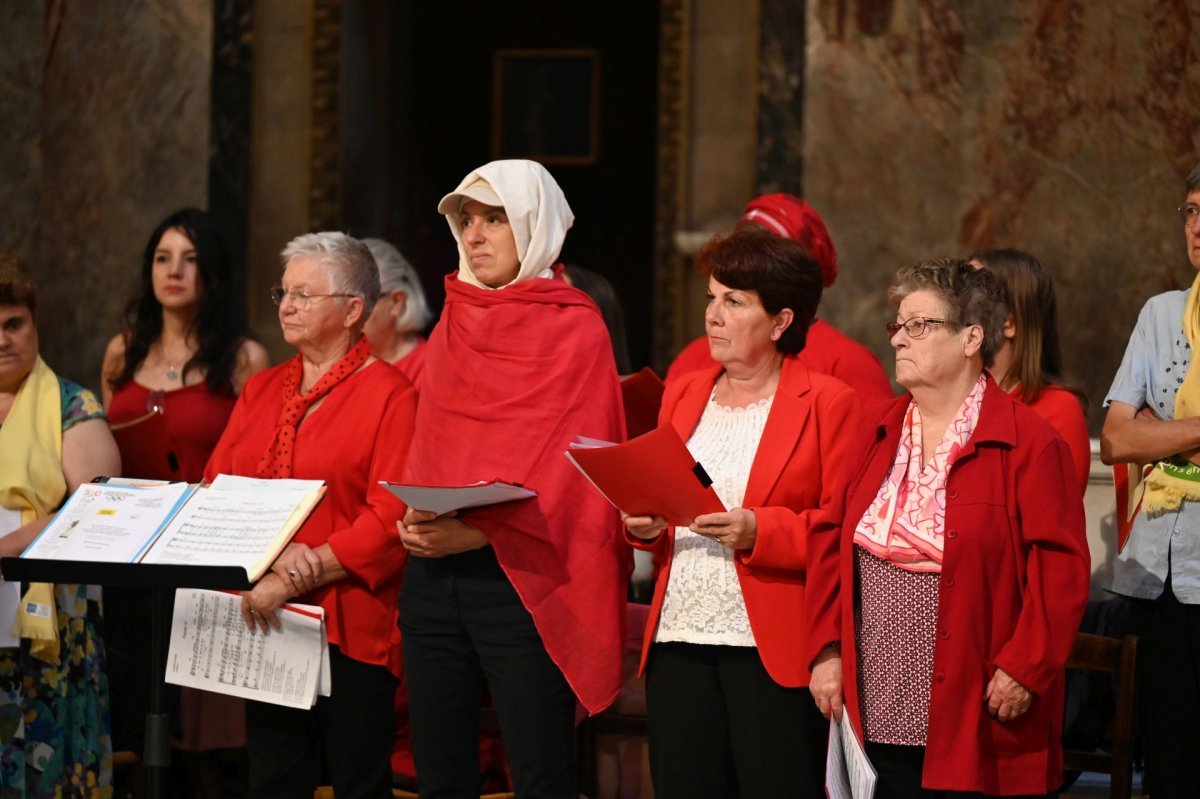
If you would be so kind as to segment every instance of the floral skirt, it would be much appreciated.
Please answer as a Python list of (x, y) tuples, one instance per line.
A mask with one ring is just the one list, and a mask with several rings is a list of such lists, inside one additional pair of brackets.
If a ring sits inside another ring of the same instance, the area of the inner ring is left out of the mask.
[(99, 633), (101, 626), (99, 587), (56, 583), (54, 591), (60, 640), (61, 663), (48, 663), (29, 656), (27, 641), (18, 648), (0, 649), (0, 799), (111, 799), (112, 756), (105, 653)]

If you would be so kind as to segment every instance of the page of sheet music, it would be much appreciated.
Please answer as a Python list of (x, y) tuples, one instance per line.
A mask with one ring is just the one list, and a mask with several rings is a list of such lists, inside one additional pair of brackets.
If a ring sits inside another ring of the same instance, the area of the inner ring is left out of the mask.
[(877, 775), (854, 731), (853, 724), (847, 715), (843, 714), (841, 722), (831, 719), (826, 769), (826, 788), (828, 799), (873, 799)]
[(178, 589), (176, 594), (166, 673), (166, 682), (302, 709), (312, 708), (319, 693), (328, 695), (328, 650), (325, 637), (323, 611), (319, 606), (286, 605), (279, 612), (283, 629), (265, 634), (258, 630), (248, 631), (240, 612), (241, 595), (194, 589)]
[(266, 479), (224, 474), (218, 474), (209, 487), (216, 490), (252, 490), (279, 491), (298, 490), (302, 492), (314, 491), (321, 488), (324, 484), (324, 480), (308, 480), (292, 478), (276, 478)]
[[(12, 633), (15, 619), (20, 600), (20, 582), (9, 582), (0, 577), (0, 647), (11, 648), (19, 645), (19, 638)], [(15, 510), (0, 506), (0, 538), (20, 528), (22, 516), (20, 511)]]
[(23, 553), (22, 557), (46, 559), (133, 563), (190, 491), (185, 482), (153, 487), (134, 487), (89, 483), (81, 486), (70, 498), (55, 518)]
[(242, 566), (250, 573), (280, 534), (297, 506), (309, 492), (301, 489), (267, 491), (253, 490), (216, 490), (210, 487), (198, 490), (185, 507), (181, 509), (143, 558), (144, 563)]

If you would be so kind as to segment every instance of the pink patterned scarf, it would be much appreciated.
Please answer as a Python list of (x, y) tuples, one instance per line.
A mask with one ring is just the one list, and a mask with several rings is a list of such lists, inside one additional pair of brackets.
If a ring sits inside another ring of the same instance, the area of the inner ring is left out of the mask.
[(975, 386), (965, 399), (928, 462), (922, 467), (921, 415), (915, 401), (910, 402), (905, 416), (895, 460), (888, 476), (855, 530), (854, 543), (906, 570), (917, 572), (940, 572), (942, 564), (947, 482), (951, 467), (972, 435), (978, 421), (987, 379), (981, 374)]

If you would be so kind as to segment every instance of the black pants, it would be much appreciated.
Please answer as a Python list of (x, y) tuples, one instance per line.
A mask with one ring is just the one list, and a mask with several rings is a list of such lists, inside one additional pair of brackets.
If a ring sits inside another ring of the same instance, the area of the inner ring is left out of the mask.
[(249, 700), (246, 705), (247, 745), (251, 796), (257, 799), (311, 799), (317, 785), (332, 784), (337, 799), (388, 799), (392, 798), (390, 758), (394, 733), (393, 706), (397, 680), (386, 668), (363, 663), (342, 655), (336, 646), (330, 647), (332, 697), (320, 697), (313, 710), (301, 710)]
[[(878, 777), (874, 799), (971, 799), (985, 794), (975, 792), (955, 792), (928, 790), (920, 786), (926, 747), (879, 744), (867, 742), (865, 750), (868, 758), (876, 769)], [(1006, 799), (1052, 799), (1057, 793), (1026, 796), (1013, 796)]]
[(1200, 605), (1186, 605), (1177, 601), (1168, 578), (1162, 595), (1157, 600), (1135, 600), (1132, 605), (1133, 630), (1139, 635), (1138, 660), (1138, 702), (1146, 765), (1146, 790), (1152, 799), (1195, 799), (1200, 796), (1200, 699)]
[(651, 773), (656, 799), (697, 799), (739, 796), (743, 799), (775, 799), (779, 797), (824, 797), (824, 770), (829, 724), (819, 713), (807, 688), (784, 688), (770, 679), (754, 647), (711, 646), (664, 642), (653, 646), (648, 667), (646, 690)]
[(577, 799), (579, 794), (574, 752), (575, 697), (558, 667), (550, 659), (530, 615), (500, 567), (491, 547), (438, 559), (409, 557), (400, 598), (400, 616), (413, 750), (421, 799), (477, 799), (480, 793), (479, 726), (484, 680), (494, 700), (515, 793), (522, 799)]

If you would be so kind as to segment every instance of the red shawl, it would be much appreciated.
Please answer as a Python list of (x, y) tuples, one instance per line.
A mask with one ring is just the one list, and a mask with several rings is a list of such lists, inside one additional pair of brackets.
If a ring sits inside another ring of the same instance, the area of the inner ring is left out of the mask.
[(563, 455), (576, 435), (622, 441), (624, 427), (620, 391), (608, 334), (599, 311), (586, 294), (561, 282), (557, 266), (555, 279), (530, 278), (497, 290), (482, 290), (447, 276), (445, 309), (430, 338), (413, 442), (408, 459), (408, 481), (430, 485), (454, 485), (498, 478), (536, 489), (538, 498), (467, 511), (463, 519), (486, 534), (503, 569), (534, 620), (549, 655), (564, 674), (583, 707), (594, 714), (615, 700), (620, 684), (626, 575), (618, 515)]

